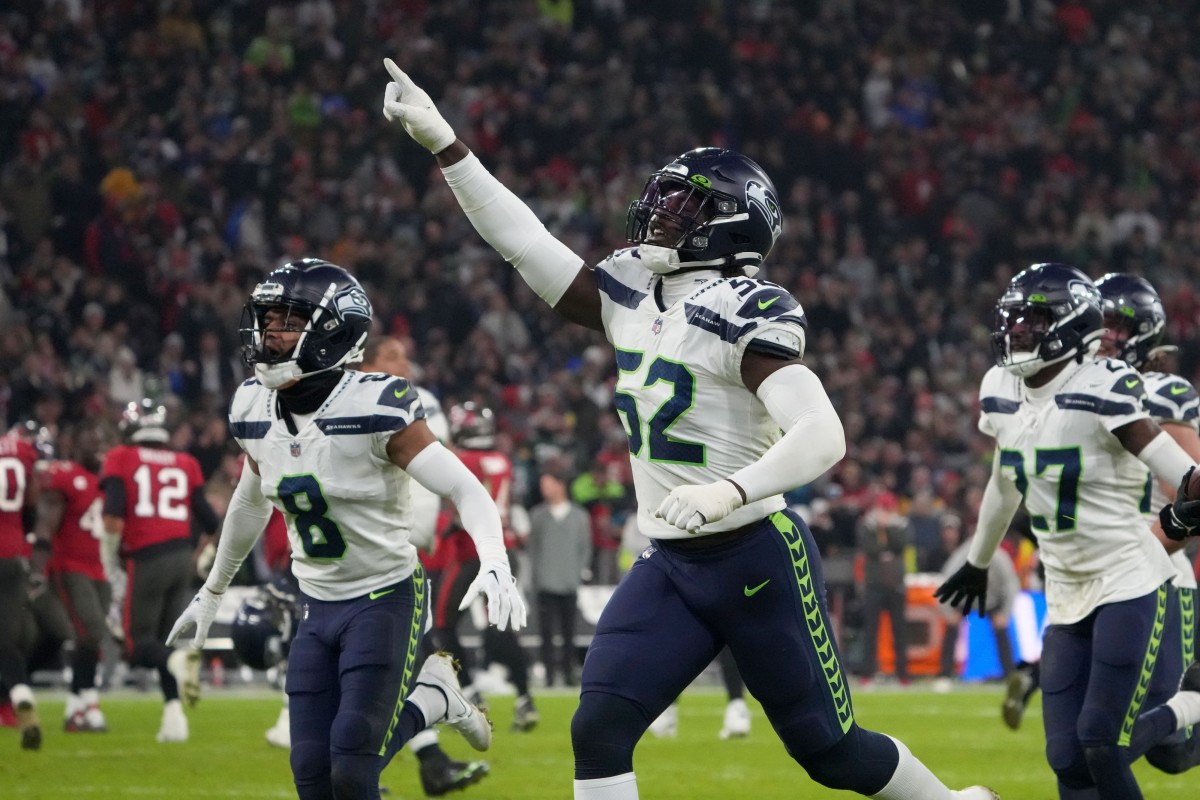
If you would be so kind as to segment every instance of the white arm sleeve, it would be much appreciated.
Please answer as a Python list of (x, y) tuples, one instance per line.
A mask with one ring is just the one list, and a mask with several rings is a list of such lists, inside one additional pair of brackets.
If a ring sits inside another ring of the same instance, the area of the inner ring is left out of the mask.
[(819, 379), (808, 367), (801, 364), (792, 364), (775, 371), (760, 384), (756, 393), (773, 420), (785, 431), (784, 436), (769, 448), (760, 459), (728, 477), (745, 492), (745, 502), (750, 503), (810, 483), (839, 461), (846, 453), (844, 432), (841, 422)]
[(1021, 502), (1021, 495), (1016, 486), (1002, 476), (999, 452), (993, 460), (992, 473), (983, 493), (975, 534), (971, 541), (967, 559), (971, 565), (981, 568), (988, 567)]
[(1196, 463), (1170, 434), (1164, 431), (1160, 433), (1145, 446), (1137, 456), (1154, 474), (1157, 479), (1174, 489), (1179, 486), (1184, 474)]
[(223, 593), (263, 532), (272, 512), (272, 505), (262, 492), (259, 476), (251, 469), (248, 458), (243, 465), (242, 473), (236, 486), (226, 512), (212, 569), (205, 582), (205, 587), (215, 594)]
[(503, 540), (501, 518), (495, 503), (485, 488), (463, 463), (440, 443), (434, 442), (424, 448), (409, 463), (406, 470), (411, 477), (427, 489), (451, 500), (457, 509), (464, 528), (473, 540), (482, 564), (497, 562), (509, 564)]
[(466, 215), (477, 231), (503, 258), (514, 266), (529, 286), (552, 307), (559, 302), (583, 265), (583, 259), (550, 234), (529, 207), (493, 176), (472, 153), (462, 160), (442, 170), (448, 184)]

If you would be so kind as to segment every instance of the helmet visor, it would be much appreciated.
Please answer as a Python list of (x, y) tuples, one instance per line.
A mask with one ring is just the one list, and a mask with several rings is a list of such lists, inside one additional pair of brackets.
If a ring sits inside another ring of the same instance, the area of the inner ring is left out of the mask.
[(640, 198), (631, 206), (627, 234), (630, 241), (681, 249), (688, 246), (688, 235), (697, 231), (717, 215), (716, 200), (708, 191), (675, 175), (657, 173), (647, 183)]

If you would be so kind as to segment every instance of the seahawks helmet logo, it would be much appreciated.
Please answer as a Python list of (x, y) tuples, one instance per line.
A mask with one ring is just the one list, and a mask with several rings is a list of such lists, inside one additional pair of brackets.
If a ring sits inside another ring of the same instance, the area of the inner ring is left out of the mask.
[(372, 314), (372, 309), (364, 291), (356, 286), (344, 290), (335, 297), (334, 304), (339, 315), (344, 318), (348, 315), (358, 315), (370, 318)]
[(1073, 280), (1068, 282), (1068, 291), (1071, 296), (1079, 300), (1093, 305), (1100, 306), (1101, 302), (1100, 293), (1093, 284), (1078, 280)]
[(762, 184), (751, 179), (746, 185), (745, 190), (748, 203), (759, 209), (770, 227), (773, 245), (782, 232), (782, 219), (779, 204), (773, 193)]

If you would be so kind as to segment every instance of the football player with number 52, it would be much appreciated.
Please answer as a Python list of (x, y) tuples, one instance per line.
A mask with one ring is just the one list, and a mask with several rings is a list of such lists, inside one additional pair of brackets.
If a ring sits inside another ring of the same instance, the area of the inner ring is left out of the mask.
[(887, 800), (986, 800), (995, 794), (982, 786), (952, 792), (898, 740), (857, 726), (825, 603), (819, 552), (802, 518), (787, 510), (782, 492), (813, 481), (845, 454), (844, 430), (818, 378), (804, 363), (805, 317), (795, 298), (784, 288), (754, 277), (782, 230), (782, 214), (772, 181), (756, 163), (734, 151), (705, 147), (683, 154), (652, 175), (627, 215), (627, 237), (635, 246), (617, 251), (593, 269), (548, 232), (530, 209), (490, 174), (453, 131), (425, 92), (389, 59), (384, 60), (392, 81), (386, 86), (383, 113), (435, 156), (451, 190), (474, 227), (560, 316), (605, 334), (615, 347), (619, 373), (614, 406), (625, 422), (638, 504), (638, 526), (651, 543), (622, 580), (603, 612), (584, 664), (580, 702), (572, 723), (576, 800), (629, 800), (638, 796), (632, 752), (651, 723), (728, 644), (750, 692), (759, 700), (790, 755), (821, 785)]
[(428, 612), (428, 584), (409, 538), (412, 522), (410, 479), (453, 501), (481, 556), (481, 568), (464, 601), (486, 594), (491, 624), (520, 630), (527, 618), (502, 541), (500, 516), (488, 492), (429, 430), (418, 394), (406, 378), (346, 368), (361, 360), (373, 309), (360, 283), (342, 268), (318, 259), (305, 259), (279, 267), (254, 289), (243, 316), (244, 355), (256, 374), (236, 391), (230, 409), (231, 430), (248, 457), (225, 518), (213, 567), (203, 587), (170, 631), (169, 644), (195, 625), (194, 648), (202, 647), (226, 588), (262, 532), (274, 506), (284, 514), (292, 549), (293, 573), (300, 586), (300, 624), (289, 649), (287, 678), (292, 772), (300, 800), (379, 797), (378, 777), (390, 758), (421, 729), (444, 720), (479, 751), (491, 746), (491, 726), (482, 712), (464, 699), (451, 658), (441, 653), (428, 657), (417, 676), (413, 668)]

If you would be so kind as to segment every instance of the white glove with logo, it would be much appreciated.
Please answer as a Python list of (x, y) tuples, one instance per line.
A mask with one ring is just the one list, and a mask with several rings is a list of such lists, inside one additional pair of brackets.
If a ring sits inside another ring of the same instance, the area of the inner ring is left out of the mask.
[(655, 516), (684, 531), (695, 533), (702, 525), (718, 521), (743, 505), (742, 494), (736, 485), (728, 480), (722, 480), (711, 484), (679, 486), (670, 492), (655, 512)]
[(399, 120), (406, 131), (416, 142), (435, 154), (449, 147), (457, 138), (452, 128), (437, 110), (430, 96), (413, 82), (390, 58), (385, 58), (383, 63), (393, 80), (386, 87), (383, 108), (383, 113), (389, 122)]
[(482, 563), (478, 575), (468, 588), (458, 610), (466, 610), (477, 595), (483, 594), (487, 602), (488, 617), (489, 623), (502, 631), (511, 625), (513, 632), (518, 631), (526, 626), (527, 614), (526, 607), (508, 564), (501, 562)]
[(214, 593), (206, 587), (202, 586), (188, 606), (174, 624), (166, 640), (166, 645), (174, 645), (177, 639), (194, 624), (197, 629), (192, 641), (192, 647), (196, 649), (202, 649), (207, 637), (211, 625), (219, 608), (223, 596)]

